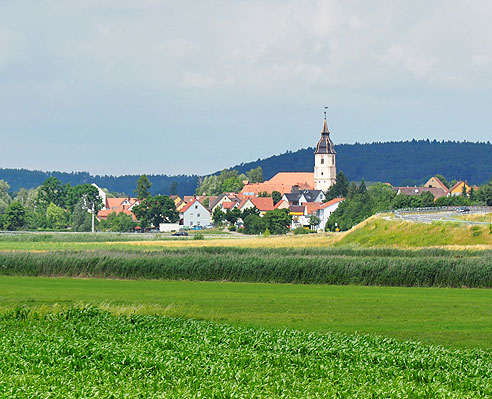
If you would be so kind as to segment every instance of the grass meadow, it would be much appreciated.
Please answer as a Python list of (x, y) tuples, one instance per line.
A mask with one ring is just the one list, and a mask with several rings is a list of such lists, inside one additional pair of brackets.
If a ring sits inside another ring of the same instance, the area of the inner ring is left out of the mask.
[(417, 288), (316, 285), (206, 282), (142, 280), (123, 280), (23, 277), (0, 277), (0, 310), (6, 311), (21, 306), (45, 312), (82, 303), (97, 305), (116, 314), (144, 313), (184, 317), (250, 326), (328, 331), (371, 333), (403, 339), (408, 339), (454, 347), (479, 347), (492, 350), (492, 291), (479, 289)]

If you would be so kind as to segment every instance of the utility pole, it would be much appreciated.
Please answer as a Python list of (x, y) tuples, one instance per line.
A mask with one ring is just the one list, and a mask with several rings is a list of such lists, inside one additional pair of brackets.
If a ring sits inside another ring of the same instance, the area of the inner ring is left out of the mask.
[(93, 234), (95, 231), (95, 205), (93, 201), (91, 204), (91, 208), (92, 224), (92, 228), (91, 230)]

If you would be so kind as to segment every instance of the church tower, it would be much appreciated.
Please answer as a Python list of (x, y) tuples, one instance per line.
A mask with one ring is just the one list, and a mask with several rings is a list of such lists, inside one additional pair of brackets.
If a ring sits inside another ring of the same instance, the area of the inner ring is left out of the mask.
[(333, 143), (330, 138), (330, 133), (328, 129), (326, 118), (326, 111), (325, 113), (325, 117), (320, 139), (317, 144), (315, 152), (315, 160), (314, 175), (315, 189), (325, 191), (329, 189), (336, 181), (336, 154)]

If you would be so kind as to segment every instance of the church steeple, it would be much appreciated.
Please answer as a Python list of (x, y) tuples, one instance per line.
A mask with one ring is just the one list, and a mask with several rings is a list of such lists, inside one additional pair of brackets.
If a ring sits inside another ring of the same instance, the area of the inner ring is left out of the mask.
[(331, 140), (330, 136), (330, 132), (328, 128), (326, 117), (326, 109), (325, 111), (325, 116), (323, 124), (323, 128), (321, 133), (321, 137), (316, 147), (315, 154), (335, 154), (334, 144)]
[(336, 154), (333, 142), (331, 140), (326, 118), (326, 111), (327, 107), (325, 107), (324, 115), (323, 128), (321, 132), (321, 137), (317, 144), (315, 152), (315, 165), (314, 170), (315, 188), (319, 190), (325, 191), (336, 182)]

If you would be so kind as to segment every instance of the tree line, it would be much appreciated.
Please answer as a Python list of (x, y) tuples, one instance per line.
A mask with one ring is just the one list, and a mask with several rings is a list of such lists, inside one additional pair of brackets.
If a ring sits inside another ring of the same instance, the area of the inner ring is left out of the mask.
[[(458, 196), (446, 196), (435, 199), (432, 193), (428, 191), (416, 196), (409, 196), (402, 194), (397, 194), (389, 185), (382, 183), (376, 183), (367, 187), (363, 178), (358, 186), (355, 182), (350, 183), (344, 173), (340, 171), (337, 175), (336, 182), (326, 193), (326, 201), (336, 198), (346, 198), (330, 216), (325, 227), (325, 231), (347, 230), (378, 212), (408, 208), (438, 207), (445, 206), (464, 206), (481, 205), (492, 206), (492, 177), (488, 183), (483, 185), (476, 191), (472, 188), (468, 194), (465, 190)], [(445, 177), (438, 175), (445, 184), (450, 185)]]
[[(67, 230), (85, 232), (91, 231), (93, 226), (99, 230), (105, 231), (130, 232), (137, 228), (137, 223), (130, 214), (123, 212), (110, 212), (106, 219), (99, 221), (94, 217), (104, 205), (96, 187), (87, 183), (75, 186), (64, 184), (58, 179), (52, 176), (46, 179), (39, 187), (30, 189), (20, 189), (14, 197), (9, 194), (10, 187), (7, 182), (0, 180), (0, 229), (11, 230)], [(138, 223), (142, 229), (149, 227), (158, 227), (161, 222), (176, 222), (180, 219), (174, 203), (168, 196), (160, 195), (152, 196), (150, 190), (152, 185), (146, 175), (141, 175), (138, 181), (135, 192), (140, 203), (132, 208), (132, 213), (138, 218)], [(121, 196), (126, 197), (120, 193), (112, 193), (105, 189), (107, 197)]]

